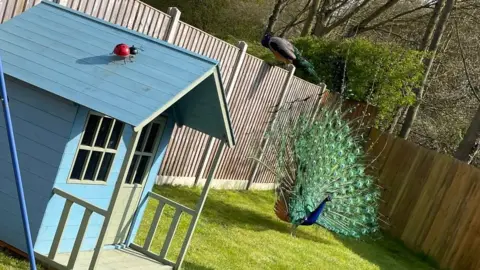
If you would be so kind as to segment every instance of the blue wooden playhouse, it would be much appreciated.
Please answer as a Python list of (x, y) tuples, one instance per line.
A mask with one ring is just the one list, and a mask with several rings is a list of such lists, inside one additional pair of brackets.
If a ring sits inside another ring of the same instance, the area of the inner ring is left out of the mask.
[[(195, 210), (191, 209), (151, 192), (174, 125), (187, 126), (219, 139), (221, 143), (215, 158), (217, 162), (223, 145), (234, 146), (234, 138), (217, 62), (169, 44), (49, 2), (43, 2), (0, 26), (0, 52), (3, 62), (10, 105), (36, 257), (48, 264), (59, 269), (101, 269), (106, 266), (114, 269), (113, 262), (102, 262), (103, 257), (114, 257), (111, 252), (128, 247), (130, 253), (135, 252), (149, 258), (171, 267), (180, 267), (208, 192), (207, 183)], [(0, 124), (0, 240), (22, 251), (26, 250), (3, 116)], [(176, 211), (160, 255), (149, 250), (164, 205), (175, 207)], [(132, 243), (142, 216), (147, 197), (160, 201), (146, 242), (140, 245)], [(181, 214), (193, 215), (192, 221), (178, 258), (173, 261), (168, 260), (166, 255)], [(125, 43), (143, 48), (131, 63), (110, 54), (117, 43)], [(80, 258), (87, 253), (91, 256), (80, 266)], [(136, 261), (136, 269), (146, 269), (152, 265), (143, 267)], [(214, 161), (210, 175), (210, 180), (216, 166)]]

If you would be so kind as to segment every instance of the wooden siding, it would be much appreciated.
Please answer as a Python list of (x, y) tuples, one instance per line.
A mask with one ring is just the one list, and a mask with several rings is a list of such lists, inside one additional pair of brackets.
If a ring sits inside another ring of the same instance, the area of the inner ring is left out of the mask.
[[(42, 90), (11, 78), (7, 77), (6, 82), (9, 98), (19, 159), (33, 240), (37, 239), (38, 234), (51, 192), (57, 172), (60, 166), (62, 155), (67, 144), (77, 109), (72, 103), (47, 93)], [(26, 250), (16, 189), (3, 113), (3, 109), (0, 114), (0, 214), (2, 218), (0, 224), (0, 240), (24, 251)]]
[(480, 201), (480, 170), (446, 155), (431, 151), (399, 138), (380, 134), (375, 130), (371, 133), (370, 146), (374, 142), (371, 152), (372, 156), (380, 154), (380, 158), (375, 162), (373, 172), (379, 175), (381, 185), (386, 188), (382, 196), (384, 202), (381, 206), (381, 213), (388, 217), (391, 225), (386, 228), (392, 235), (404, 241), (407, 246), (417, 251), (421, 251), (434, 258), (444, 268), (468, 270), (480, 269), (480, 216), (478, 212), (478, 205)]
[[(84, 107), (80, 107), (75, 119), (69, 138), (55, 181), (54, 187), (58, 188), (98, 207), (104, 209), (108, 209), (109, 204), (126, 152), (126, 148), (133, 132), (132, 127), (127, 125), (124, 129), (121, 140), (106, 183), (104, 184), (83, 184), (67, 183), (67, 179), (72, 165), (74, 161), (76, 151), (85, 123), (89, 110)], [(49, 204), (44, 216), (40, 232), (35, 245), (35, 251), (44, 254), (48, 254), (58, 225), (65, 201), (61, 196), (53, 196), (50, 200)], [(58, 252), (71, 252), (77, 234), (81, 224), (84, 208), (75, 204), (72, 208), (63, 234), (61, 240)], [(146, 182), (144, 191), (141, 195), (141, 200), (144, 200), (155, 182), (156, 176), (165, 152), (165, 148), (170, 138), (173, 125), (172, 120), (169, 120), (163, 134), (158, 151)], [(104, 218), (99, 215), (94, 213), (90, 220), (81, 249), (83, 251), (92, 250), (96, 243)], [(136, 219), (132, 236), (129, 239), (133, 237), (138, 229), (139, 223)], [(144, 210), (142, 207), (138, 215), (138, 219), (141, 219)], [(48, 194), (51, 195), (51, 185)]]
[[(75, 155), (84, 126), (88, 115), (89, 109), (82, 106), (78, 110), (73, 127), (69, 136), (69, 140), (65, 149), (61, 163), (56, 174), (54, 187), (58, 188), (64, 191), (103, 209), (107, 209), (109, 204), (115, 183), (118, 176), (123, 159), (126, 152), (126, 145), (132, 133), (132, 127), (126, 126), (111, 168), (106, 184), (83, 184), (67, 183), (71, 168), (74, 162)], [(40, 232), (35, 245), (35, 251), (45, 255), (50, 249), (60, 218), (65, 203), (65, 199), (54, 194), (51, 198), (44, 216)], [(82, 218), (85, 209), (75, 203), (72, 207), (61, 241), (58, 252), (71, 252)], [(93, 214), (88, 225), (81, 251), (82, 250), (89, 250), (93, 248), (96, 242), (103, 221), (103, 217), (97, 214)]]

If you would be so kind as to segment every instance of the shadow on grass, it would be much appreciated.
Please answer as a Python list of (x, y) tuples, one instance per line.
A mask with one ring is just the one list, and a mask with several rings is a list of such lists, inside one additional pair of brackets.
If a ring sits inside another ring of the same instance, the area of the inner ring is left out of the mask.
[[(273, 213), (273, 203), (267, 198), (260, 196), (254, 192), (238, 192), (243, 200), (249, 201), (253, 204), (262, 205), (272, 205), (272, 209), (262, 209), (257, 211), (244, 207), (230, 204), (211, 196), (207, 198), (204, 210), (201, 215), (201, 219), (204, 219), (211, 223), (215, 223), (224, 227), (236, 227), (259, 232), (273, 230), (290, 235), (290, 224), (285, 223), (276, 218)], [(193, 208), (199, 197), (199, 190), (181, 188), (177, 191), (168, 186), (168, 198), (186, 205)], [(319, 236), (301, 230), (297, 230), (296, 237), (302, 239), (319, 243), (330, 244), (331, 242)], [(155, 192), (161, 194), (163, 187), (155, 187)], [(266, 214), (266, 211), (270, 211), (271, 215)]]
[[(368, 236), (358, 240), (337, 235), (334, 237), (341, 242), (346, 247), (361, 257), (376, 265), (382, 270), (399, 269), (395, 267), (395, 263), (401, 261), (414, 268), (410, 268), (407, 270), (414, 269), (440, 269), (437, 263), (431, 258), (422, 253), (414, 252), (405, 246), (401, 241), (397, 240), (390, 236), (381, 234), (379, 234), (369, 238)], [(383, 254), (380, 257), (379, 254)]]
[(183, 263), (183, 267), (184, 269), (193, 270), (214, 270), (214, 268), (207, 267), (195, 264), (188, 261), (186, 261)]

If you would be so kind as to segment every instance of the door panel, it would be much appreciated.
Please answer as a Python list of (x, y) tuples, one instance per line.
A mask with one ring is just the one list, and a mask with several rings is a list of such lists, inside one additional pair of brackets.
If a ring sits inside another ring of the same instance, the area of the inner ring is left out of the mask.
[(105, 242), (106, 245), (113, 245), (123, 244), (129, 232), (135, 212), (138, 206), (144, 187), (144, 183), (148, 177), (155, 156), (158, 150), (158, 146), (165, 127), (166, 121), (166, 117), (159, 117), (151, 123), (143, 128), (138, 142), (136, 150), (126, 177), (116, 181), (123, 181), (118, 193), (109, 226), (107, 230)]

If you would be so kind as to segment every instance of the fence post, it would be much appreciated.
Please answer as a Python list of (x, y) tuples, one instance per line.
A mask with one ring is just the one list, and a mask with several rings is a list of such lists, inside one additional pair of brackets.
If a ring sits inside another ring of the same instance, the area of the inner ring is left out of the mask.
[(169, 7), (167, 11), (167, 12), (171, 17), (170, 25), (169, 26), (166, 35), (165, 40), (169, 43), (173, 43), (176, 34), (178, 29), (179, 21), (181, 13), (179, 9), (175, 7)]
[(320, 85), (319, 83), (320, 91), (319, 96), (317, 101), (312, 112), (311, 121), (311, 123), (315, 122), (317, 116), (322, 104), (323, 97), (324, 91), (325, 93), (326, 85), (322, 83)]
[(54, 0), (54, 3), (56, 3), (63, 6), (67, 6), (68, 2), (68, 0)]
[[(272, 119), (269, 126), (268, 126), (264, 135), (271, 131), (275, 124), (279, 111), (285, 100), (287, 92), (290, 87), (293, 76), (295, 71), (295, 67), (290, 64), (288, 68), (289, 72), (282, 88), (277, 110), (274, 113), (271, 118)], [(257, 161), (254, 166), (253, 172), (248, 180), (248, 184), (247, 185), (246, 190), (249, 190), (258, 172), (259, 164)], [(265, 149), (269, 141), (269, 136), (262, 142), (260, 153), (258, 159), (260, 161), (263, 157)]]
[[(227, 105), (232, 94), (239, 74), (245, 58), (248, 45), (245, 41), (240, 41), (238, 44), (239, 52), (235, 64), (233, 68), (233, 72), (232, 76), (228, 85), (228, 89), (226, 89), (227, 94), (226, 95), (226, 99)], [(195, 177), (194, 186), (198, 185), (198, 183), (205, 171), (213, 149), (213, 137), (209, 137), (205, 150), (200, 161), (200, 165), (196, 173)]]

